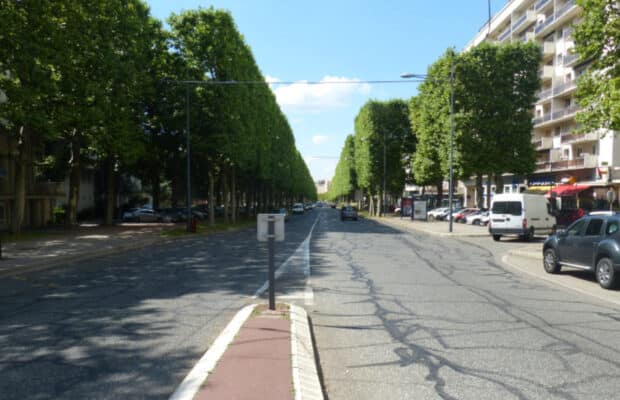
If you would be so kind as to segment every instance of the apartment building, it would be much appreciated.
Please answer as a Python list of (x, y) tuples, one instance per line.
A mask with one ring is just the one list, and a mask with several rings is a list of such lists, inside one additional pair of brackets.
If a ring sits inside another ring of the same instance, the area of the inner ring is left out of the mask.
[[(620, 166), (620, 141), (615, 138), (614, 132), (599, 131), (582, 134), (575, 134), (577, 126), (575, 116), (579, 109), (575, 98), (576, 80), (588, 66), (579, 62), (578, 56), (570, 51), (574, 48), (573, 26), (579, 23), (581, 8), (572, 0), (511, 0), (491, 19), (490, 24), (486, 23), (466, 47), (464, 51), (484, 41), (503, 43), (518, 41), (534, 41), (539, 43), (543, 55), (539, 73), (541, 84), (534, 112), (532, 140), (537, 152), (536, 170), (532, 175), (524, 177), (505, 175), (503, 192), (511, 192), (524, 190), (545, 192), (563, 183), (569, 182), (593, 199), (604, 199), (610, 188), (616, 192), (616, 200), (620, 183), (620, 169), (614, 175), (614, 167)], [(475, 183), (465, 182), (465, 202), (471, 204), (475, 201)]]

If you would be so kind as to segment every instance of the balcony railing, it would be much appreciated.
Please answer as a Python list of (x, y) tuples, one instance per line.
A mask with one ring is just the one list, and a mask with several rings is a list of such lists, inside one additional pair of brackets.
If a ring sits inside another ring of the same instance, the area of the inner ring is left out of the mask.
[(521, 42), (525, 42), (530, 41), (535, 39), (535, 35), (534, 32), (525, 32), (525, 34), (520, 38)]
[(564, 59), (563, 60), (564, 66), (569, 66), (571, 65), (580, 58), (579, 54), (573, 54), (569, 53), (564, 55)]
[(548, 26), (552, 23), (553, 23), (555, 19), (555, 15), (553, 14), (549, 16), (548, 16), (543, 23), (540, 24), (535, 27), (535, 33), (538, 34), (541, 32)]
[(552, 119), (552, 115), (551, 113), (547, 113), (540, 117), (537, 117), (533, 119), (533, 124), (535, 125), (539, 125), (546, 122), (550, 121)]
[(556, 96), (562, 93), (573, 89), (576, 88), (576, 82), (573, 80), (568, 82), (557, 85), (553, 87), (553, 95)]
[(549, 98), (553, 95), (553, 88), (549, 88), (549, 89), (539, 91), (537, 94), (538, 102), (543, 101)]
[(510, 36), (511, 32), (511, 28), (509, 26), (505, 31), (500, 34), (498, 38), (498, 41), (502, 42), (508, 38)]
[(546, 150), (551, 149), (553, 146), (553, 138), (551, 137), (543, 137), (539, 139), (534, 141), (533, 142), (534, 146), (537, 151)]
[(595, 141), (599, 139), (598, 132), (589, 132), (584, 134), (572, 132), (567, 132), (566, 134), (562, 134), (561, 139), (561, 143), (580, 142), (588, 142)]
[(558, 111), (551, 112), (551, 119), (554, 120), (562, 118), (571, 115), (575, 113), (579, 110), (579, 106), (575, 105), (573, 105)]
[(511, 29), (513, 30), (517, 29), (520, 25), (524, 23), (527, 18), (527, 14), (525, 14), (516, 20), (514, 24), (512, 24)]
[(555, 18), (556, 20), (562, 17), (563, 16), (570, 10), (575, 6), (575, 0), (568, 0), (565, 5), (555, 12)]
[(537, 11), (544, 7), (549, 3), (552, 1), (550, 0), (540, 0), (536, 2), (535, 9)]

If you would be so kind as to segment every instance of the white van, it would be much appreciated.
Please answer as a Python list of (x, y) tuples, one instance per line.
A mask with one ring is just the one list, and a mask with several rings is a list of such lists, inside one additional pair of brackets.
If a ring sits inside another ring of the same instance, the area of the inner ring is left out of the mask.
[(530, 240), (537, 234), (551, 234), (557, 219), (549, 213), (548, 203), (545, 195), (521, 193), (507, 193), (505, 194), (496, 194), (493, 199), (491, 207), (489, 226), (489, 232), (495, 241), (499, 241), (502, 235), (517, 235), (526, 240)]

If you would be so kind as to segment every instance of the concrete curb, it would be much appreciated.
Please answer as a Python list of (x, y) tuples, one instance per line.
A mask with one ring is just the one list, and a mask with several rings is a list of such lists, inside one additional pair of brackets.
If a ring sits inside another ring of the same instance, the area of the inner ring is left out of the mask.
[[(384, 225), (388, 225), (394, 227), (401, 227), (404, 229), (411, 230), (437, 236), (444, 237), (450, 237), (454, 238), (463, 237), (488, 237), (489, 235), (488, 231), (484, 229), (484, 232), (478, 233), (439, 232), (422, 227), (418, 224), (423, 224), (427, 222), (418, 222), (417, 226), (415, 221), (407, 225), (403, 222), (393, 222), (388, 219), (378, 218), (372, 218), (371, 221), (375, 221)], [(448, 226), (446, 223), (446, 230), (448, 230)]]
[(543, 257), (541, 253), (537, 253), (530, 251), (524, 250), (520, 250), (516, 249), (518, 250), (511, 250), (506, 253), (509, 255), (523, 257), (524, 257), (537, 260), (542, 261)]
[(215, 367), (220, 359), (243, 325), (258, 304), (253, 304), (245, 307), (238, 312), (197, 363), (170, 397), (169, 400), (189, 400), (193, 399), (208, 376)]
[(302, 308), (294, 305), (290, 305), (291, 331), (291, 344), (293, 383), (295, 392), (295, 400), (311, 400), (315, 399), (320, 400), (324, 398), (317, 370), (313, 342), (306, 311)]

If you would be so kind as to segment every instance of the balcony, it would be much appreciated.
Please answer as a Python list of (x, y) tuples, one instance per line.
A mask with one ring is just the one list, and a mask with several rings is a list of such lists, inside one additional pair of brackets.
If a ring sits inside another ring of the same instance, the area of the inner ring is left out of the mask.
[(535, 22), (536, 18), (536, 13), (532, 10), (526, 10), (525, 14), (521, 16), (511, 25), (511, 29), (514, 34), (519, 33), (523, 28), (527, 27), (531, 23)]
[(554, 66), (549, 65), (545, 65), (540, 69), (538, 73), (539, 77), (542, 81), (550, 80), (553, 78), (554, 74)]
[(535, 118), (532, 121), (535, 128), (539, 128), (550, 123), (554, 123), (562, 121), (573, 117), (576, 112), (580, 109), (576, 104), (571, 106), (557, 111), (545, 113), (543, 116)]
[(534, 32), (528, 32), (530, 31), (526, 32), (525, 33), (525, 34), (521, 36), (520, 40), (524, 43), (526, 42), (535, 40), (535, 36)]
[(575, 54), (567, 53), (569, 54), (565, 54), (563, 58), (563, 63), (565, 67), (569, 67), (573, 65), (577, 61), (578, 61), (580, 57), (579, 54)]
[(535, 9), (537, 12), (542, 10), (543, 9), (547, 6), (552, 4), (552, 1), (550, 0), (538, 0), (535, 5)]
[(509, 26), (506, 30), (499, 35), (498, 40), (499, 42), (503, 42), (510, 37), (511, 32), (511, 28)]
[(563, 170), (581, 169), (588, 168), (595, 168), (598, 164), (598, 156), (589, 154), (583, 154), (581, 157), (570, 160), (563, 160), (546, 162), (542, 161), (536, 163), (536, 172), (554, 171)]
[(541, 103), (552, 98), (553, 94), (553, 89), (551, 88), (543, 90), (542, 90), (536, 93), (538, 94), (536, 94), (538, 101), (537, 99), (537, 103)]
[(549, 41), (545, 41), (542, 46), (541, 49), (542, 51), (543, 61), (546, 61), (553, 58), (555, 54), (556, 47), (554, 42)]
[(569, 0), (558, 9), (556, 9), (555, 15), (555, 19), (558, 23), (562, 23), (572, 18), (577, 14), (578, 8), (575, 3), (575, 0)]
[(551, 112), (551, 120), (555, 121), (563, 119), (567, 117), (572, 116), (579, 110), (579, 106), (575, 105), (573, 105), (558, 111)]
[(534, 146), (537, 151), (549, 150), (549, 149), (553, 148), (553, 138), (551, 137), (542, 137), (537, 140), (533, 141)]
[(561, 139), (561, 143), (573, 143), (590, 142), (599, 140), (599, 136), (597, 132), (590, 132), (583, 134), (573, 132), (569, 132), (565, 134), (562, 134)]
[(535, 27), (535, 34), (537, 35), (541, 35), (546, 29), (548, 27), (553, 23), (555, 19), (555, 14), (550, 14), (552, 15), (547, 16), (544, 22), (541, 23)]
[(572, 92), (576, 87), (576, 83), (573, 79), (571, 81), (564, 83), (556, 85), (553, 88), (553, 96), (557, 96), (561, 94), (564, 94)]

